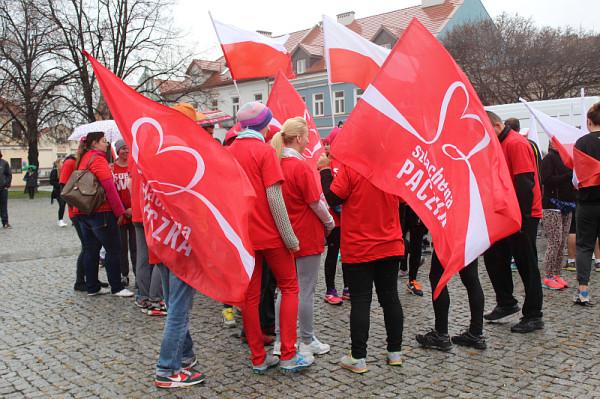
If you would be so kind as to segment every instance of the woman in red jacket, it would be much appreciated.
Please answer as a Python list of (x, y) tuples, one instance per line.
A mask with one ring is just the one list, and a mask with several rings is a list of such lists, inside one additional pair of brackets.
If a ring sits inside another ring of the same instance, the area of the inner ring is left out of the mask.
[[(246, 172), (256, 193), (256, 203), (250, 216), (249, 231), (255, 253), (255, 268), (247, 292), (242, 312), (245, 334), (252, 353), (252, 364), (254, 373), (263, 373), (269, 368), (279, 365), (283, 372), (295, 372), (312, 365), (312, 358), (306, 358), (295, 351), (296, 327), (298, 308), (298, 282), (292, 253), (299, 250), (298, 241), (291, 226), (282, 194), (283, 173), (274, 149), (264, 142), (272, 115), (270, 110), (260, 102), (250, 102), (241, 107), (236, 115), (243, 129), (229, 149)], [(281, 332), (281, 361), (274, 357), (266, 355), (259, 317), (259, 307), (263, 258), (266, 260), (276, 279), (282, 295), (280, 328)]]
[[(329, 213), (325, 199), (317, 183), (317, 171), (309, 166), (302, 154), (309, 141), (308, 136), (308, 128), (306, 120), (300, 116), (286, 120), (280, 131), (272, 138), (271, 143), (280, 159), (285, 181), (282, 186), (283, 196), (293, 229), (299, 241), (299, 251), (294, 253), (299, 287), (299, 307), (298, 311), (300, 335), (300, 342), (299, 349), (301, 353), (322, 354), (329, 352), (330, 346), (321, 342), (315, 337), (314, 328), (314, 297), (321, 260), (321, 255), (324, 251), (325, 231), (329, 234), (335, 226), (333, 218)], [(278, 348), (278, 341), (275, 345), (274, 354)]]
[(132, 297), (133, 293), (123, 287), (120, 275), (120, 243), (118, 226), (126, 216), (126, 212), (117, 192), (110, 167), (106, 158), (106, 154), (109, 144), (105, 137), (103, 132), (92, 132), (87, 135), (77, 158), (76, 169), (81, 170), (88, 169), (97, 179), (104, 189), (106, 194), (106, 200), (95, 210), (90, 214), (84, 214), (76, 209), (74, 213), (78, 215), (81, 228), (83, 243), (83, 260), (85, 272), (87, 293), (91, 296), (109, 293), (99, 284), (98, 277), (99, 252), (102, 246), (106, 249), (105, 266), (112, 294), (121, 297)]

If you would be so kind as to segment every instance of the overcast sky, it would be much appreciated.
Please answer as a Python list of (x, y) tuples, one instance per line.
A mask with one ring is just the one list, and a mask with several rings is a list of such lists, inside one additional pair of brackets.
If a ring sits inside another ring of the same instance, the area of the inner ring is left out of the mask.
[[(185, 33), (189, 43), (198, 57), (214, 59), (221, 55), (217, 39), (208, 16), (208, 11), (212, 12), (213, 17), (217, 20), (246, 29), (271, 31), (276, 35), (308, 28), (319, 22), (323, 14), (333, 16), (348, 11), (354, 11), (357, 18), (390, 11), (420, 4), (421, 0), (304, 0), (298, 1), (264, 0), (253, 1), (243, 0), (176, 0), (177, 4), (173, 12), (174, 24)], [(533, 18), (537, 25), (582, 27), (589, 30), (599, 30), (600, 0), (481, 0), (492, 18), (504, 12), (514, 13)]]

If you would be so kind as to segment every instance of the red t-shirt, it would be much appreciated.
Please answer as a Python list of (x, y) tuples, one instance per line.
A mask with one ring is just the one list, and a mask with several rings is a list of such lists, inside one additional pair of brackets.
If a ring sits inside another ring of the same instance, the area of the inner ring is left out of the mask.
[(256, 138), (237, 138), (228, 149), (237, 160), (245, 171), (256, 193), (256, 199), (249, 223), (249, 233), (255, 250), (279, 248), (285, 246), (276, 227), (266, 196), (266, 188), (284, 181), (283, 173), (274, 149), (269, 145)]
[(347, 263), (362, 263), (393, 256), (400, 256), (404, 254), (404, 247), (399, 217), (399, 198), (395, 196), (384, 192), (377, 188), (351, 168), (341, 164), (331, 186), (331, 191), (343, 200), (341, 216), (341, 246), (342, 262)]
[(513, 178), (513, 184), (515, 175), (526, 173), (534, 173), (534, 179), (533, 198), (531, 216), (535, 218), (542, 218), (542, 209), (541, 192), (535, 156), (529, 142), (521, 135), (514, 131), (510, 131), (506, 137), (501, 143), (502, 148), (508, 167), (510, 173)]
[(128, 186), (128, 182), (130, 175), (128, 166), (120, 166), (115, 162), (112, 167), (113, 172), (113, 176), (118, 193), (121, 200), (125, 208), (126, 209), (131, 208), (132, 204), (131, 194)]
[[(330, 160), (330, 167), (332, 174), (332, 176), (334, 179), (339, 170), (339, 168), (341, 164), (336, 160), (332, 158)], [(329, 208), (329, 211), (333, 218), (335, 223), (335, 226), (339, 227), (341, 223), (340, 217), (339, 213), (334, 211), (333, 209)]]
[[(84, 154), (84, 155), (81, 159), (77, 170), (85, 170), (92, 156), (94, 156), (93, 160), (89, 165), (89, 170), (95, 175), (99, 182), (101, 182), (107, 179), (112, 179), (112, 172), (106, 158), (102, 152), (91, 150)], [(96, 213), (101, 212), (112, 212), (112, 208), (106, 199), (94, 212)], [(81, 214), (78, 209), (74, 208), (74, 214)]]
[[(61, 169), (59, 179), (59, 184), (66, 185), (70, 177), (75, 169), (76, 160), (71, 158), (66, 160), (65, 160)], [(69, 218), (73, 218), (75, 214), (74, 208), (69, 205), (68, 208), (68, 212)]]
[(324, 250), (325, 237), (323, 224), (314, 212), (308, 205), (320, 200), (320, 191), (315, 182), (314, 173), (309, 165), (304, 161), (297, 158), (290, 157), (281, 159), (281, 165), (285, 181), (282, 186), (283, 195), (290, 220), (294, 231), (299, 241), (300, 250), (294, 253), (295, 257), (300, 257), (321, 254)]

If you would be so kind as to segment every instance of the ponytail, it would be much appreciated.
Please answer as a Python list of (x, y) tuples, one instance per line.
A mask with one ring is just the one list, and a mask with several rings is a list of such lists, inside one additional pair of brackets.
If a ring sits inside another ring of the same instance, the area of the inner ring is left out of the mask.
[(296, 137), (300, 137), (308, 131), (308, 125), (306, 120), (301, 117), (294, 117), (286, 120), (282, 126), (280, 131), (275, 134), (271, 140), (271, 144), (275, 150), (279, 158), (282, 158), (283, 147), (293, 142)]
[(89, 132), (85, 138), (81, 141), (77, 151), (76, 165), (76, 169), (79, 167), (81, 160), (86, 153), (90, 150), (93, 143), (98, 141), (104, 136), (104, 132)]

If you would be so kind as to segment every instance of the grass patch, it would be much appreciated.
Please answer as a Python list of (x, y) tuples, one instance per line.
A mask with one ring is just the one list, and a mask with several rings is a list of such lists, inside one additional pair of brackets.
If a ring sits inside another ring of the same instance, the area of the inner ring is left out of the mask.
[[(27, 193), (24, 193), (23, 189), (18, 189), (14, 190), (10, 189), (8, 193), (8, 198), (11, 199), (28, 199), (29, 197)], [(51, 192), (43, 191), (39, 191), (35, 193), (35, 198), (50, 198), (51, 194)]]

